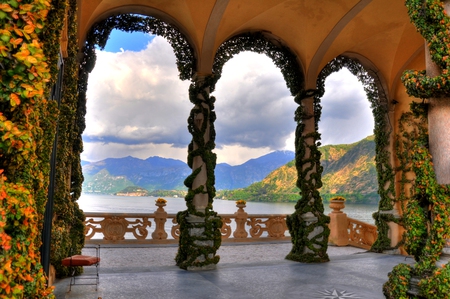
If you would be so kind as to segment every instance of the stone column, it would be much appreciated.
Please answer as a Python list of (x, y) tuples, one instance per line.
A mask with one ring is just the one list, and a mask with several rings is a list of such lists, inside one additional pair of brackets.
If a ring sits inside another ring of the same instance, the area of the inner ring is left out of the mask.
[[(437, 182), (440, 184), (450, 184), (450, 98), (429, 98), (428, 118), (429, 140), (430, 152), (433, 159), (433, 164), (436, 175)], [(433, 77), (440, 75), (441, 71), (439, 67), (431, 60), (430, 54), (427, 45), (426, 47), (426, 71), (428, 76)]]
[(347, 214), (340, 210), (345, 208), (345, 204), (344, 200), (331, 200), (329, 206), (333, 211), (329, 214), (330, 220), (330, 225), (329, 223), (330, 230), (329, 243), (333, 244), (337, 246), (347, 246), (349, 243), (348, 225), (348, 221)]
[(297, 125), (295, 142), (296, 148), (296, 164), (298, 175), (297, 185), (301, 191), (300, 193), (301, 197), (297, 203), (295, 213), (287, 217), (287, 223), (292, 239), (293, 246), (291, 251), (285, 258), (300, 262), (325, 262), (330, 260), (326, 252), (328, 243), (329, 229), (328, 227), (329, 217), (323, 214), (323, 206), (318, 189), (320, 186), (319, 182), (321, 173), (317, 173), (320, 165), (318, 161), (318, 149), (316, 143), (317, 140), (314, 107), (314, 90), (310, 90), (296, 97), (296, 102), (301, 106), (296, 110), (295, 118)]
[[(433, 165), (436, 177), (437, 183), (442, 185), (446, 185), (450, 184), (450, 98), (429, 98), (428, 117), (429, 143), (430, 152), (433, 160)], [(432, 61), (429, 49), (426, 43), (425, 44), (426, 73), (430, 77), (435, 77), (441, 75), (442, 71), (439, 66)], [(447, 264), (450, 260), (450, 240), (447, 240), (447, 243), (437, 264), (439, 266), (443, 264)], [(450, 12), (450, 1), (446, 0), (444, 3), (444, 7), (447, 14)]]
[(188, 270), (207, 270), (214, 269), (220, 258), (215, 254), (221, 243), (221, 234), (220, 229), (222, 225), (221, 219), (212, 209), (213, 198), (215, 194), (214, 181), (214, 171), (216, 163), (216, 157), (213, 152), (215, 135), (214, 126), (215, 114), (213, 110), (215, 98), (210, 97), (211, 86), (215, 83), (213, 76), (196, 76), (190, 87), (190, 100), (194, 105), (188, 119), (188, 128), (193, 137), (188, 152), (188, 164), (192, 169), (192, 174), (185, 180), (185, 184), (189, 189), (186, 198), (186, 203), (188, 210), (177, 213), (177, 220), (180, 225), (179, 249), (176, 258), (176, 263), (180, 268)]

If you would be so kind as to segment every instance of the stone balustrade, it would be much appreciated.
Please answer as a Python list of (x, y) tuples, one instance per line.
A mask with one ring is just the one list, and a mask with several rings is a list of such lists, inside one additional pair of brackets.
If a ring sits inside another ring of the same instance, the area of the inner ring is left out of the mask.
[(330, 218), (330, 232), (329, 243), (339, 246), (346, 246), (348, 245), (365, 249), (370, 249), (372, 245), (376, 240), (378, 235), (376, 226), (349, 217), (341, 210), (345, 208), (345, 202), (342, 200), (330, 200), (330, 207), (333, 211), (329, 214)]
[[(176, 214), (169, 214), (164, 211), (165, 204), (157, 203), (158, 209), (153, 213), (116, 213), (86, 212), (85, 229), (85, 244), (177, 244), (180, 234), (179, 225), (176, 220)], [(244, 242), (287, 241), (291, 239), (286, 224), (286, 214), (246, 214), (244, 204), (237, 205), (238, 210), (233, 214), (220, 214), (223, 224), (221, 230), (222, 242)], [(339, 246), (349, 245), (360, 248), (369, 249), (378, 236), (376, 226), (350, 218), (340, 210), (343, 206), (336, 207), (334, 203), (329, 205), (334, 210), (330, 215), (330, 227), (331, 231), (330, 238), (330, 243)]]

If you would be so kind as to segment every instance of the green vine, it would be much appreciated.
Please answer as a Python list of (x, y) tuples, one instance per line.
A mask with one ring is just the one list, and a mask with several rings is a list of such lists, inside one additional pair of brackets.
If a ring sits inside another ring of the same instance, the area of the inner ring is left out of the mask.
[(389, 211), (393, 209), (393, 204), (395, 196), (394, 183), (394, 172), (390, 162), (390, 153), (387, 149), (389, 146), (389, 137), (392, 130), (388, 121), (386, 97), (383, 91), (377, 87), (381, 85), (379, 78), (371, 76), (359, 61), (353, 58), (348, 58), (344, 56), (339, 56), (328, 63), (319, 75), (317, 86), (317, 97), (316, 102), (320, 102), (320, 97), (325, 93), (325, 79), (331, 74), (340, 70), (345, 67), (363, 84), (366, 95), (371, 105), (372, 111), (374, 118), (374, 124), (376, 164), (378, 184), (378, 193), (380, 196), (379, 211), (373, 214), (378, 231), (378, 237), (370, 250), (380, 252), (390, 248), (391, 241), (388, 236), (388, 232), (389, 228), (387, 223), (391, 221), (398, 222), (391, 214), (382, 213), (382, 211)]
[(55, 132), (57, 111), (55, 103), (47, 101), (50, 91), (48, 82), (55, 82), (52, 61), (47, 56), (51, 52), (43, 52), (46, 47), (43, 32), (47, 23), (47, 17), (51, 8), (47, 1), (37, 0), (24, 2), (11, 0), (0, 3), (0, 150), (0, 262), (2, 266), (0, 270), (0, 297), (5, 298), (53, 298), (52, 289), (46, 286), (46, 279), (40, 261), (39, 248), (41, 244), (41, 233), (45, 208), (50, 169), (50, 156)]
[[(68, 46), (68, 58), (64, 58), (64, 74), (62, 79), (64, 88), (59, 109), (60, 113), (58, 124), (57, 156), (54, 197), (54, 211), (52, 227), (51, 252), (50, 262), (55, 268), (57, 277), (67, 276), (71, 270), (61, 265), (61, 260), (69, 255), (80, 254), (84, 245), (84, 215), (78, 205), (77, 201), (81, 194), (81, 186), (83, 179), (80, 160), (80, 155), (82, 151), (81, 140), (81, 131), (77, 122), (79, 106), (77, 89), (79, 65), (75, 58), (78, 54), (76, 17), (77, 13), (77, 4), (75, 0), (71, 0), (67, 2)], [(66, 6), (61, 5), (60, 10), (64, 15)], [(81, 117), (85, 118), (83, 113)], [(82, 270), (81, 266), (78, 271)]]
[[(416, 262), (414, 266), (407, 269), (402, 265), (396, 266), (384, 288), (386, 298), (416, 298), (416, 294), (411, 294), (401, 289), (393, 289), (392, 286), (400, 275), (397, 270), (402, 267), (408, 270), (409, 277), (416, 276), (419, 280), (419, 298), (447, 298), (450, 291), (450, 264), (446, 263), (442, 268), (438, 268), (436, 264), (448, 239), (450, 239), (450, 193), (449, 186), (439, 185), (436, 180), (432, 159), (428, 147), (428, 133), (425, 127), (427, 114), (426, 103), (421, 104), (413, 102), (411, 106), (411, 113), (402, 115), (402, 121), (415, 125), (412, 130), (415, 135), (411, 143), (406, 145), (407, 152), (402, 153), (402, 159), (409, 158), (411, 164), (403, 164), (411, 167), (402, 170), (411, 170), (415, 175), (415, 180), (411, 184), (413, 189), (407, 205), (404, 220), (406, 231), (404, 236), (405, 240), (405, 249), (414, 256)], [(444, 1), (436, 0), (406, 0), (405, 2), (411, 21), (427, 42), (432, 60), (440, 70), (441, 74), (435, 77), (426, 76), (426, 71), (405, 71), (402, 77), (403, 82), (409, 95), (424, 99), (446, 97), (450, 95), (450, 87), (448, 80), (450, 65), (449, 55), (450, 51), (449, 39), (450, 19), (444, 11)], [(409, 120), (412, 116), (416, 117), (414, 123)]]
[[(286, 84), (299, 106), (295, 113), (294, 119), (297, 123), (296, 140), (296, 164), (298, 172), (298, 178), (297, 185), (300, 189), (301, 198), (296, 205), (296, 212), (287, 218), (287, 222), (293, 242), (293, 248), (286, 258), (292, 260), (305, 262), (328, 261), (328, 255), (326, 254), (329, 231), (328, 226), (329, 218), (323, 214), (324, 208), (318, 190), (321, 186), (321, 177), (320, 154), (317, 143), (320, 138), (320, 134), (316, 133), (303, 134), (304, 126), (303, 121), (310, 116), (304, 115), (302, 100), (310, 96), (304, 89), (304, 77), (300, 66), (297, 61), (296, 55), (278, 41), (274, 40), (260, 32), (246, 33), (232, 38), (221, 45), (216, 53), (213, 69), (216, 76), (220, 76), (224, 64), (235, 55), (243, 51), (251, 51), (268, 56), (280, 70), (285, 80)], [(314, 101), (314, 110), (315, 124), (317, 133), (317, 123), (320, 116), (320, 104)], [(301, 217), (302, 215), (310, 212), (318, 220), (311, 223)], [(321, 231), (309, 240), (309, 234), (317, 229)], [(305, 141), (311, 138), (313, 139), (312, 146)], [(306, 156), (306, 151), (310, 151), (310, 157)]]
[[(297, 186), (301, 189), (301, 196), (296, 205), (296, 212), (287, 218), (287, 222), (293, 242), (293, 248), (286, 258), (297, 261), (305, 262), (328, 261), (328, 255), (326, 254), (329, 231), (328, 226), (329, 218), (323, 214), (324, 208), (318, 190), (321, 186), (321, 178), (320, 153), (316, 144), (320, 137), (318, 133), (311, 133), (303, 135), (304, 126), (303, 121), (310, 116), (304, 115), (302, 100), (310, 96), (304, 90), (304, 77), (295, 55), (286, 47), (260, 32), (243, 34), (235, 37), (222, 44), (217, 51), (213, 69), (216, 75), (220, 75), (223, 65), (236, 54), (242, 51), (251, 51), (268, 56), (280, 70), (285, 80), (286, 84), (299, 106), (295, 113), (294, 119), (297, 123), (296, 140), (296, 164), (298, 172)], [(316, 132), (317, 132), (317, 123), (320, 116), (320, 103), (314, 102), (314, 114), (316, 121)], [(302, 215), (310, 212), (318, 220), (311, 223), (307, 220), (303, 219)], [(309, 239), (310, 233), (317, 229), (321, 232)], [(313, 138), (312, 146), (308, 144), (306, 140)], [(310, 156), (305, 155), (308, 150)]]
[[(287, 217), (286, 222), (290, 232), (293, 244), (291, 251), (286, 257), (287, 259), (300, 262), (325, 262), (329, 261), (327, 250), (330, 231), (328, 227), (329, 217), (324, 214), (324, 209), (321, 197), (318, 190), (322, 186), (321, 175), (323, 168), (320, 164), (320, 158), (321, 154), (318, 148), (320, 145), (320, 135), (318, 132), (318, 123), (320, 119), (321, 109), (316, 92), (314, 91), (306, 91), (296, 96), (295, 100), (299, 105), (295, 113), (295, 120), (297, 124), (295, 143), (295, 161), (298, 174), (297, 182), (297, 186), (300, 190), (300, 197), (295, 207), (296, 211)], [(304, 134), (305, 120), (312, 116), (305, 113), (301, 101), (314, 95), (314, 113), (315, 131), (310, 133)], [(303, 217), (308, 214), (314, 217), (313, 221), (309, 221)], [(307, 141), (312, 138), (312, 142)], [(311, 233), (315, 236), (310, 237)]]
[(411, 21), (416, 27), (418, 32), (423, 36), (427, 43), (430, 53), (432, 61), (440, 68), (441, 74), (435, 77), (428, 77), (425, 70), (420, 71), (412, 70), (405, 71), (402, 77), (402, 81), (406, 88), (409, 95), (415, 97), (425, 99), (429, 98), (450, 97), (450, 72), (450, 38), (448, 33), (450, 30), (450, 19), (446, 13), (444, 7), (444, 1), (440, 0), (406, 0), (405, 2)]
[[(178, 213), (177, 218), (180, 228), (180, 236), (179, 249), (175, 259), (178, 266), (186, 270), (192, 267), (202, 267), (218, 263), (220, 257), (215, 254), (221, 243), (221, 220), (212, 209), (212, 201), (215, 195), (214, 181), (214, 171), (216, 158), (212, 151), (214, 147), (215, 134), (213, 123), (215, 119), (214, 106), (214, 98), (209, 96), (208, 87), (212, 92), (216, 81), (211, 77), (202, 82), (198, 81), (192, 84), (190, 88), (190, 101), (196, 105), (191, 112), (189, 120), (189, 130), (194, 137), (189, 151), (188, 164), (192, 169), (193, 159), (200, 157), (205, 163), (207, 174), (206, 191), (203, 186), (192, 190), (192, 183), (202, 168), (194, 169), (192, 174), (186, 179), (185, 184), (189, 189), (186, 200), (188, 210)], [(112, 30), (117, 29), (127, 32), (139, 31), (160, 35), (167, 39), (174, 49), (178, 69), (182, 80), (191, 79), (194, 73), (195, 65), (195, 56), (192, 48), (183, 35), (175, 28), (160, 20), (150, 17), (126, 14), (111, 16), (95, 24), (88, 33), (83, 52), (83, 58), (79, 75), (78, 125), (80, 133), (84, 130), (84, 118), (88, 77), (94, 67), (96, 58), (95, 49), (96, 44), (103, 50)], [(196, 194), (206, 194), (208, 198), (208, 205), (204, 213), (196, 211), (193, 201)], [(201, 128), (196, 127), (194, 117), (198, 114), (206, 116)], [(203, 142), (203, 137), (208, 126), (210, 141), (206, 143)], [(203, 232), (197, 236), (191, 236), (189, 232), (194, 230)], [(193, 217), (201, 217), (202, 221), (192, 222), (188, 220)], [(193, 149), (195, 143), (197, 148)]]
[(287, 47), (280, 44), (276, 41), (273, 41), (268, 38), (261, 32), (255, 32), (253, 33), (246, 33), (232, 38), (222, 44), (217, 50), (213, 66), (213, 71), (217, 78), (220, 78), (224, 64), (237, 54), (243, 51), (251, 51), (260, 54), (264, 54), (269, 57), (280, 70), (291, 93), (294, 96), (303, 90), (304, 84), (304, 77), (295, 55)]
[[(214, 76), (209, 76), (191, 84), (189, 91), (189, 97), (191, 102), (195, 105), (190, 114), (188, 121), (188, 129), (193, 138), (188, 150), (188, 165), (193, 171), (191, 175), (185, 179), (185, 184), (188, 189), (188, 193), (185, 198), (187, 207), (186, 211), (179, 212), (177, 215), (177, 220), (180, 225), (180, 237), (178, 253), (175, 260), (178, 266), (183, 269), (197, 268), (201, 268), (217, 264), (221, 258), (216, 253), (221, 244), (221, 234), (222, 220), (213, 209), (213, 199), (215, 196), (215, 176), (214, 171), (216, 164), (216, 155), (212, 151), (215, 147), (215, 134), (214, 123), (216, 116), (214, 109), (215, 98), (209, 94), (214, 91), (215, 84), (217, 80)], [(208, 203), (204, 211), (197, 210), (194, 201), (197, 196), (207, 196)], [(206, 182), (194, 189), (194, 182), (203, 169), (206, 168)], [(194, 160), (201, 160), (202, 164), (199, 168), (194, 169)], [(193, 221), (193, 217), (201, 220)], [(199, 231), (200, 233), (192, 233), (192, 231)]]
[(184, 36), (178, 29), (160, 20), (153, 17), (130, 14), (121, 14), (119, 15), (111, 16), (94, 24), (91, 30), (88, 34), (86, 46), (86, 50), (89, 54), (90, 58), (87, 62), (87, 69), (93, 69), (95, 62), (95, 50), (94, 45), (98, 45), (102, 50), (106, 45), (106, 43), (112, 30), (116, 29), (128, 32), (143, 32), (161, 36), (167, 39), (173, 49), (175, 54), (177, 67), (179, 71), (181, 80), (190, 80), (194, 74), (196, 61), (193, 49)]
[(413, 268), (402, 264), (395, 267), (384, 286), (384, 293), (387, 298), (417, 298), (412, 294), (408, 293), (409, 288), (395, 288), (396, 281), (403, 278), (409, 286), (411, 277), (416, 277), (420, 279), (420, 298), (446, 298), (450, 289), (449, 275), (450, 271), (450, 265), (446, 264), (441, 268), (435, 266), (447, 241), (450, 237), (450, 199), (448, 186), (439, 185), (436, 181), (431, 156), (428, 149), (428, 136), (426, 128), (426, 105), (412, 102), (411, 107), (412, 112), (404, 113), (400, 124), (407, 123), (409, 131), (401, 131), (405, 137), (413, 138), (411, 144), (404, 148), (403, 156), (409, 156), (409, 162), (407, 170), (415, 173), (415, 181), (405, 181), (412, 186), (410, 196), (404, 195), (408, 201), (404, 215), (404, 223), (406, 230), (404, 235), (406, 252), (414, 256), (416, 262)]

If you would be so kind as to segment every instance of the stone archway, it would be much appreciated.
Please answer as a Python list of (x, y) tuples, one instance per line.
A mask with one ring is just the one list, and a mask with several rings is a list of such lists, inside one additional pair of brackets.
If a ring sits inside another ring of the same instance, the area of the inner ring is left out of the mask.
[(379, 209), (373, 216), (375, 220), (378, 230), (378, 238), (372, 247), (373, 251), (380, 252), (391, 249), (396, 246), (400, 240), (400, 236), (393, 236), (392, 241), (388, 234), (390, 227), (388, 223), (397, 221), (398, 215), (395, 206), (394, 171), (392, 165), (392, 153), (393, 131), (392, 122), (389, 108), (394, 105), (388, 100), (386, 83), (379, 76), (375, 66), (368, 60), (352, 53), (339, 56), (328, 63), (322, 70), (318, 78), (317, 83), (318, 94), (316, 99), (318, 103), (325, 90), (325, 79), (332, 73), (336, 72), (345, 67), (363, 84), (367, 97), (371, 105), (375, 123), (374, 131), (375, 135), (376, 155), (376, 167), (378, 175), (378, 192), (380, 196)]
[(216, 76), (220, 76), (223, 65), (236, 54), (242, 51), (251, 51), (268, 56), (280, 70), (290, 91), (299, 107), (295, 113), (295, 119), (297, 123), (296, 138), (296, 165), (298, 174), (297, 185), (301, 190), (300, 194), (301, 198), (296, 205), (296, 212), (288, 218), (287, 223), (292, 236), (293, 248), (286, 258), (297, 261), (316, 262), (329, 261), (326, 253), (329, 231), (327, 224), (329, 218), (323, 214), (323, 206), (321, 202), (320, 195), (317, 190), (321, 186), (320, 177), (321, 171), (317, 143), (319, 136), (316, 129), (320, 111), (314, 109), (307, 114), (309, 107), (304, 100), (310, 97), (310, 92), (304, 90), (304, 71), (295, 54), (278, 38), (264, 32), (251, 32), (235, 36), (222, 44), (217, 50), (213, 70)]
[[(55, 202), (56, 219), (68, 217), (57, 217), (62, 210), (71, 210), (81, 193), (82, 176), (79, 156), (82, 150), (82, 144), (81, 135), (85, 127), (86, 99), (87, 84), (89, 75), (95, 64), (95, 46), (102, 48), (106, 45), (111, 30), (116, 28), (126, 31), (136, 31), (151, 32), (164, 37), (169, 40), (176, 53), (177, 65), (181, 79), (190, 79), (194, 71), (195, 65), (195, 52), (185, 37), (175, 28), (161, 20), (149, 17), (134, 15), (114, 15), (96, 23), (88, 34), (82, 53), (81, 61), (74, 60), (78, 53), (75, 36), (76, 32), (76, 22), (72, 22), (68, 32), (70, 38), (68, 50), (69, 57), (65, 58), (65, 66), (66, 74), (64, 78), (65, 92), (61, 109), (63, 117), (60, 121), (60, 126), (63, 131), (74, 132), (70, 134), (65, 134), (59, 138), (59, 150), (63, 152), (59, 155), (58, 170), (67, 173), (59, 176), (60, 180), (55, 188), (60, 199)], [(52, 252), (51, 264), (60, 265), (60, 259), (69, 255), (75, 246), (63, 242), (63, 246), (59, 246), (59, 252)], [(63, 234), (61, 238), (61, 227), (55, 226), (52, 242), (58, 244), (67, 239)], [(81, 236), (72, 237), (72, 243), (76, 243), (76, 250), (81, 251), (84, 238), (84, 229), (81, 229)], [(57, 275), (64, 275), (63, 271), (68, 271), (63, 267), (57, 267)], [(79, 218), (83, 218), (82, 212), (75, 210), (74, 214)], [(70, 17), (76, 17), (71, 12)], [(66, 207), (68, 201), (71, 207)], [(78, 73), (78, 78), (74, 75)], [(73, 128), (69, 125), (76, 126)]]

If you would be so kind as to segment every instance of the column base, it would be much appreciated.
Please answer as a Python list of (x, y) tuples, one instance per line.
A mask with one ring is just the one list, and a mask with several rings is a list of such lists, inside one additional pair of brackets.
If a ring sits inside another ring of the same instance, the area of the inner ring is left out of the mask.
[(203, 217), (195, 215), (191, 215), (186, 211), (177, 214), (177, 219), (180, 224), (180, 232), (179, 247), (176, 259), (177, 266), (183, 269), (195, 271), (204, 270), (211, 270), (216, 268), (216, 264), (220, 261), (220, 257), (215, 254), (221, 243), (221, 235), (220, 231), (221, 223), (221, 218), (214, 216), (207, 216)]

